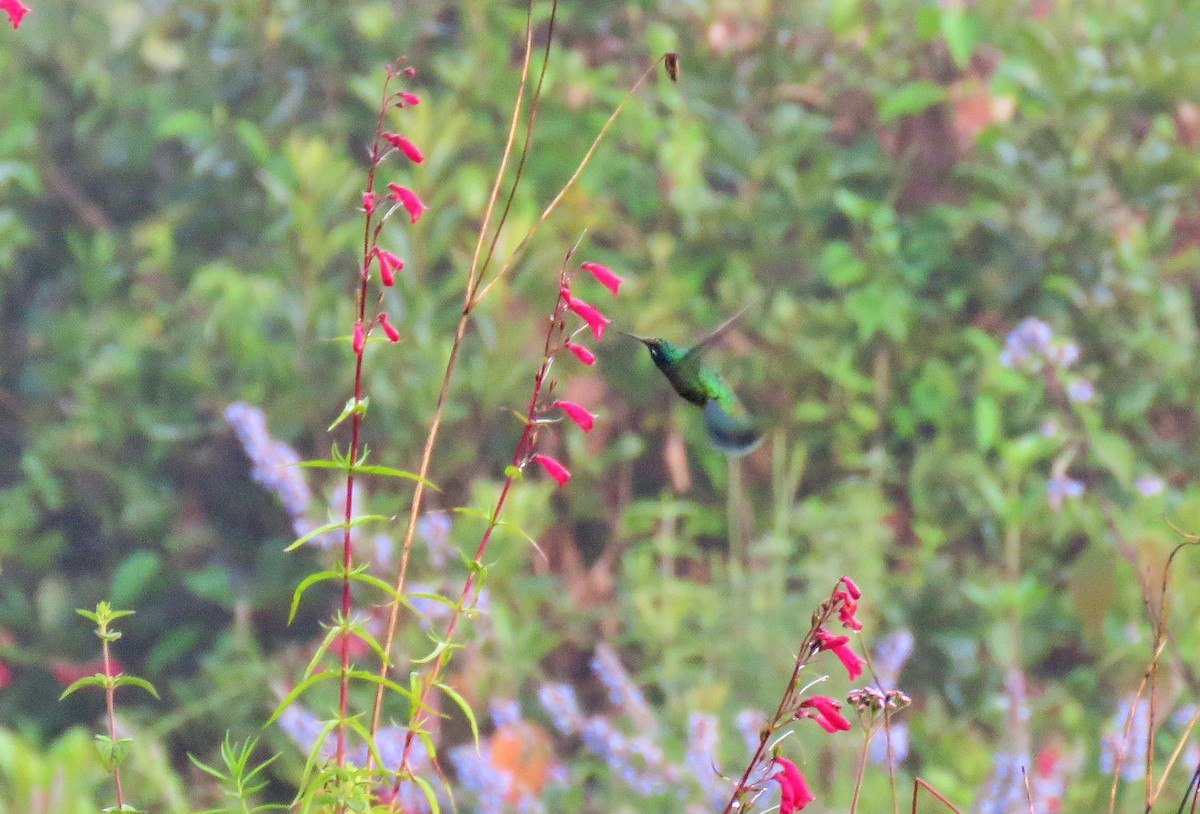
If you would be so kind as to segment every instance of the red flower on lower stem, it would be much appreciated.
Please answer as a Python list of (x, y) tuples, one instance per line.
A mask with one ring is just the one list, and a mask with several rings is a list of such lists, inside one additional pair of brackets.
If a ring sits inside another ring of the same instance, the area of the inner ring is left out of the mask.
[(561, 294), (569, 309), (581, 317), (588, 325), (598, 342), (602, 339), (605, 329), (611, 322), (600, 310), (586, 302), (572, 295), (568, 289), (564, 287)]
[(780, 814), (793, 814), (804, 809), (808, 804), (816, 799), (812, 793), (803, 775), (797, 766), (792, 761), (778, 756), (773, 759), (775, 764), (780, 767), (781, 771), (772, 777), (780, 784), (781, 792)]
[(410, 140), (404, 136), (393, 132), (386, 132), (382, 135), (390, 144), (398, 149), (402, 152), (412, 161), (419, 164), (424, 162), (424, 157), (422, 151)]
[(379, 323), (390, 341), (394, 343), (398, 342), (400, 338), (400, 334), (398, 330), (390, 321), (387, 312), (380, 312), (378, 316)]
[(387, 185), (391, 191), (388, 197), (392, 200), (400, 202), (410, 215), (411, 223), (416, 224), (424, 211), (429, 208), (414, 191), (409, 188), (393, 182)]
[(830, 696), (812, 696), (800, 704), (801, 708), (805, 710), (814, 709), (817, 714), (803, 713), (805, 717), (811, 717), (828, 732), (843, 731), (848, 731), (852, 729), (852, 724), (839, 712), (843, 704)]
[(573, 401), (559, 400), (553, 405), (561, 410), (579, 426), (586, 432), (590, 431), (593, 427), (596, 416), (581, 405)]
[(352, 347), (356, 355), (362, 355), (365, 345), (365, 329), (362, 322), (356, 322), (353, 331)]
[(583, 346), (570, 342), (566, 342), (564, 346), (584, 364), (589, 366), (594, 365), (596, 358), (594, 353), (589, 349)]
[(532, 456), (532, 460), (537, 462), (545, 469), (547, 473), (558, 482), (559, 488), (564, 487), (571, 477), (570, 472), (558, 461), (550, 456), (542, 454), (536, 454)]
[(851, 682), (862, 674), (866, 662), (849, 647), (849, 636), (836, 636), (822, 628), (817, 631), (817, 640), (818, 650), (831, 650), (847, 670)]
[(31, 9), (18, 0), (0, 0), (0, 10), (4, 11), (8, 16), (12, 25), (15, 30), (19, 28), (23, 18)]

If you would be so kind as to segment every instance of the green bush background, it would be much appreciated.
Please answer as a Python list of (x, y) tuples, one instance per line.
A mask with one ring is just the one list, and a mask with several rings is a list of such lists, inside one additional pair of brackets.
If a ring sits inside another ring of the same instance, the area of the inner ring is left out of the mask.
[[(947, 4), (912, 2), (564, 2), (530, 162), (501, 250), (510, 252), (636, 77), (665, 49), (682, 53), (682, 82), (656, 77), (627, 109), (577, 187), (471, 325), (432, 476), (445, 490), (434, 506), (489, 505), (520, 430), (508, 411), (526, 401), (562, 254), (586, 230), (584, 253), (627, 276), (619, 300), (593, 297), (621, 327), (685, 341), (748, 306), (717, 362), (773, 428), (740, 472), (748, 513), (728, 511), (729, 469), (636, 345), (606, 336), (595, 369), (560, 370), (561, 386), (604, 416), (592, 436), (562, 430), (545, 439), (575, 474), (562, 493), (533, 478), (521, 485), (509, 516), (545, 543), (550, 560), (506, 541), (491, 586), (492, 613), (460, 678), (480, 705), (491, 691), (531, 701), (538, 680), (578, 678), (596, 641), (613, 640), (655, 703), (677, 752), (689, 711), (721, 715), (731, 764), (740, 758), (730, 721), (740, 707), (773, 705), (812, 607), (844, 572), (863, 585), (867, 644), (893, 628), (911, 628), (917, 646), (900, 684), (911, 696), (912, 754), (901, 775), (922, 774), (963, 806), (977, 798), (999, 752), (1054, 745), (1074, 761), (1066, 810), (1098, 810), (1111, 782), (1099, 769), (1101, 735), (1140, 679), (1152, 649), (1143, 586), (1155, 591), (1178, 528), (1199, 531), (1196, 309), (1200, 278), (1200, 6), (1165, 0)], [(417, 188), (432, 207), (416, 228), (392, 222), (383, 241), (409, 264), (387, 304), (405, 337), (397, 348), (369, 353), (367, 436), (381, 463), (415, 468), (461, 305), (461, 288), (516, 88), (525, 9), (506, 3), (39, 2), (20, 30), (0, 34), (0, 623), (15, 639), (3, 652), (15, 675), (0, 700), (11, 775), (64, 760), (76, 725), (95, 722), (96, 699), (58, 700), (51, 664), (94, 658), (94, 640), (72, 611), (103, 598), (133, 609), (118, 656), (165, 691), (162, 705), (131, 696), (122, 705), (143, 747), (144, 793), (165, 810), (188, 810), (186, 751), (210, 756), (226, 730), (252, 735), (328, 609), (315, 601), (287, 628), (290, 591), (321, 555), (284, 555), (290, 524), (275, 499), (256, 485), (221, 412), (235, 399), (262, 406), (274, 433), (311, 458), (328, 453), (326, 428), (349, 394), (348, 334), (361, 222), (356, 214), (385, 61), (407, 54), (424, 101), (391, 121), (427, 151), (424, 165), (385, 171)], [(1032, 314), (1082, 349), (1075, 371), (1096, 384), (1093, 402), (1068, 403), (1059, 382), (1001, 365), (1005, 333)], [(1177, 562), (1159, 712), (1196, 699), (1197, 559), (1187, 551)], [(847, 802), (857, 742), (833, 745), (804, 730), (823, 805)], [(1027, 683), (1027, 733), (1008, 726), (1004, 675), (1018, 670)], [(640, 810), (634, 797), (596, 767), (595, 811)], [(1046, 482), (1065, 463), (1087, 492), (1052, 510)], [(865, 792), (878, 811), (888, 798), (886, 773), (873, 768)], [(404, 489), (366, 496), (383, 513), (406, 507)], [(478, 529), (457, 519), (454, 543), (472, 550)], [(1152, 474), (1166, 482), (1161, 495), (1142, 496), (1135, 481)], [(99, 775), (79, 780), (81, 800), (105, 788)], [(276, 770), (283, 785), (302, 759), (294, 751)], [(1120, 801), (1131, 812), (1142, 794), (1135, 783)]]

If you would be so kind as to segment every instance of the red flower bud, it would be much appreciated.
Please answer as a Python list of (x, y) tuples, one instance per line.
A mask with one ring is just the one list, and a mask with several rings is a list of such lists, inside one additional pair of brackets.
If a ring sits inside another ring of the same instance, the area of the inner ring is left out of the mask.
[(356, 322), (353, 331), (352, 347), (356, 355), (362, 355), (365, 344), (365, 329), (362, 322)]
[(619, 287), (624, 280), (607, 267), (601, 264), (592, 262), (585, 262), (581, 264), (581, 268), (592, 273), (597, 280), (611, 291), (614, 299), (617, 295)]
[(385, 132), (383, 135), (386, 140), (395, 147), (400, 150), (412, 161), (419, 164), (424, 161), (424, 157), (421, 151), (414, 143), (404, 136), (391, 132)]
[(568, 470), (559, 462), (555, 459), (549, 456), (541, 454), (535, 454), (532, 459), (542, 465), (548, 474), (558, 482), (560, 489), (569, 481), (571, 476)]
[(590, 349), (571, 342), (566, 342), (565, 347), (579, 359), (584, 364), (589, 366), (594, 365), (596, 359), (595, 355)]
[(563, 400), (558, 400), (554, 406), (560, 409), (586, 432), (590, 431), (593, 427), (596, 416), (581, 405), (575, 402)]
[(410, 215), (411, 223), (417, 223), (421, 215), (428, 207), (413, 190), (395, 183), (389, 183), (390, 192), (388, 197), (392, 200), (400, 202)]
[(857, 600), (861, 598), (862, 593), (855, 581), (848, 576), (842, 576), (841, 581), (845, 586), (847, 591), (853, 599)]
[(390, 341), (394, 343), (399, 342), (400, 334), (397, 328), (390, 322), (387, 312), (381, 312), (378, 316), (379, 323)]
[(404, 105), (411, 106), (416, 106), (420, 104), (420, 98), (417, 94), (405, 91), (401, 91), (397, 95), (402, 101)]
[(377, 247), (375, 250), (379, 263), (381, 280), (384, 285), (389, 287), (394, 285), (395, 281), (395, 273), (404, 268), (404, 261), (392, 253)]
[(362, 196), (363, 208), (367, 214), (372, 214), (375, 210), (375, 205), (376, 193), (372, 191), (370, 192), (364, 192)]

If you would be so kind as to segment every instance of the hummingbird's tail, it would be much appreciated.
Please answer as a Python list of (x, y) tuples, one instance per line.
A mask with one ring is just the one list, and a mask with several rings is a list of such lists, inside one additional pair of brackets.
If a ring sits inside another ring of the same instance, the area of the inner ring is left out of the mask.
[(703, 421), (708, 439), (714, 447), (728, 454), (738, 456), (749, 454), (763, 441), (763, 434), (758, 422), (748, 416), (733, 416), (723, 408), (717, 399), (708, 399), (703, 409)]

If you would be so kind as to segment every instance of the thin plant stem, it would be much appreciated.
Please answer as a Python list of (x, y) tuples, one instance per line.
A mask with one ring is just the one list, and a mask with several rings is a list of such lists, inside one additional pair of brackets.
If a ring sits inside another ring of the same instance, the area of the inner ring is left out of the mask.
[(943, 795), (921, 778), (914, 778), (911, 814), (916, 814), (916, 810), (918, 799), (918, 792), (922, 788), (941, 802), (955, 814), (962, 814), (962, 812), (956, 807)]
[(1185, 747), (1192, 731), (1200, 719), (1200, 709), (1197, 709), (1196, 713), (1190, 718), (1172, 754), (1165, 767), (1157, 785), (1151, 805), (1156, 802), (1162, 792), (1169, 774)]
[[(499, 194), (518, 128), (533, 51), (532, 0), (528, 1), (525, 50), (516, 102), (495, 182), (486, 208), (464, 294), (464, 306), (457, 325), (431, 422), (425, 441), (409, 513), (395, 586), (396, 594), (402, 594), (406, 583), (417, 522), (423, 503), (426, 482), (440, 430), (451, 383), (472, 311), (472, 301), (484, 270), (477, 267), (480, 252)], [(382, 645), (384, 654), (378, 674), (385, 678), (391, 667), (390, 659), (401, 609), (401, 603), (391, 602)], [(381, 682), (377, 687), (373, 704), (370, 729), (372, 736), (379, 730), (385, 687)], [(496, 228), (502, 228), (502, 221)]]
[(544, 210), (522, 239), (508, 260), (497, 273), (474, 297), (471, 302), (472, 306), (478, 303), (505, 274), (509, 272), (540, 227), (549, 217), (573, 186), (591, 160), (600, 143), (626, 106), (645, 82), (665, 59), (665, 55), (659, 57), (637, 80), (626, 95), (616, 107), (596, 136), (572, 175)]
[[(115, 721), (115, 685), (112, 679), (113, 674), (109, 642), (107, 638), (101, 637), (104, 674), (107, 678), (105, 686), (107, 721), (112, 755), (117, 754), (117, 737)], [(113, 773), (117, 806), (118, 811), (124, 811), (124, 797), (119, 762), (113, 759)]]
[(859, 756), (852, 799), (849, 810), (849, 814), (855, 814), (865, 776), (865, 770), (871, 734), (870, 729), (864, 729), (864, 734), (863, 743)]

